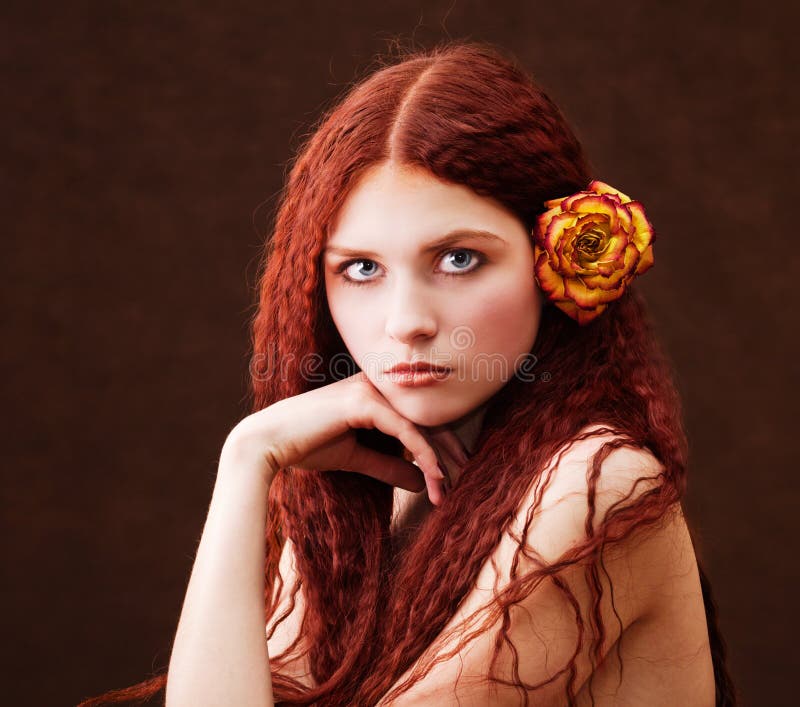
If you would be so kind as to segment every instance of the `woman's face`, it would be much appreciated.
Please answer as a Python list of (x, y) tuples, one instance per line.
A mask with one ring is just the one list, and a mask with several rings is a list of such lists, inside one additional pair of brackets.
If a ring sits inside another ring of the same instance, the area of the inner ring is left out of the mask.
[[(369, 170), (350, 194), (331, 229), (323, 256), (326, 292), (332, 318), (351, 356), (393, 407), (417, 425), (434, 426), (458, 420), (488, 401), (514, 374), (533, 345), (539, 325), (542, 296), (535, 283), (532, 244), (522, 221), (492, 198), (479, 196), (467, 187), (443, 182), (427, 173), (386, 162)], [(397, 364), (425, 362), (450, 369), (446, 376), (427, 378), (427, 384), (410, 386), (386, 371)]]

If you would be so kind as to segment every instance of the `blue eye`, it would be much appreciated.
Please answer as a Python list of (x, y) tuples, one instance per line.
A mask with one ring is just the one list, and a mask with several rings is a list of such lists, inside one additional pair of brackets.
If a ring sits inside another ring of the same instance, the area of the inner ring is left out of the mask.
[[(475, 252), (467, 249), (457, 249), (455, 250), (449, 251), (444, 255), (460, 255), (461, 257), (455, 257), (449, 262), (459, 265), (468, 265), (471, 261), (475, 259)], [(445, 274), (452, 275), (457, 274), (454, 272), (445, 273)], [(458, 271), (465, 271), (464, 267), (460, 267)], [(467, 263), (462, 263), (466, 259)], [(463, 257), (466, 254), (466, 258)]]
[[(469, 274), (479, 269), (485, 261), (484, 256), (478, 252), (468, 248), (455, 248), (445, 252), (441, 256), (458, 255), (449, 261), (457, 266), (456, 271), (441, 271), (443, 275), (450, 277), (457, 277)], [(361, 268), (356, 268), (355, 272), (364, 275), (363, 269), (374, 271), (377, 267), (375, 261), (370, 259), (352, 259), (344, 262), (336, 269), (336, 273), (342, 275), (342, 279), (345, 284), (358, 286), (367, 285), (375, 281), (376, 277), (369, 277), (370, 273), (366, 273), (367, 278), (354, 278), (346, 272), (352, 265), (361, 264)], [(467, 268), (474, 261), (478, 263), (473, 267)]]
[[(374, 261), (364, 259), (366, 260), (352, 260), (342, 264), (336, 272), (343, 273), (345, 282), (352, 283), (361, 284), (364, 280), (355, 279), (348, 275), (344, 272), (350, 265), (362, 263), (362, 268), (364, 263), (373, 265), (373, 268), (366, 267), (369, 269), (374, 269)], [(357, 271), (360, 271), (360, 267)]]

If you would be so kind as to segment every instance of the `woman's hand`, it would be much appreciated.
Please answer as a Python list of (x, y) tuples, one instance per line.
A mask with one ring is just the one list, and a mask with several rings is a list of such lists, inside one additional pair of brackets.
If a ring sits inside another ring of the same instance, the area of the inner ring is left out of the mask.
[[(433, 505), (440, 505), (444, 498), (443, 488), (448, 482), (427, 433), (399, 413), (362, 372), (314, 390), (281, 400), (243, 419), (231, 432), (226, 442), (257, 456), (267, 464), (272, 473), (283, 467), (296, 466), (310, 469), (355, 471), (414, 492), (421, 492), (426, 486)], [(355, 432), (357, 428), (377, 429), (398, 439), (414, 456), (417, 466), (400, 457), (386, 455), (358, 443)], [(450, 431), (438, 429), (435, 434), (436, 442), (444, 448), (450, 457), (462, 461), (466, 458), (460, 440)]]

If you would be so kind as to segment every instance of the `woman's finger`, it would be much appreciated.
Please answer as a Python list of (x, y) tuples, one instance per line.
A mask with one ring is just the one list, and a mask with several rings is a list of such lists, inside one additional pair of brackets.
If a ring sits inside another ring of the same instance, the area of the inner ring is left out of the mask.
[(462, 464), (466, 464), (469, 460), (469, 455), (465, 446), (459, 437), (452, 430), (445, 426), (426, 428), (426, 433), (448, 452), (452, 458)]
[(368, 447), (358, 444), (354, 447), (351, 457), (341, 468), (342, 470), (366, 473), (388, 484), (402, 488), (409, 491), (417, 493), (426, 488), (427, 480), (421, 469), (404, 459), (384, 454)]
[[(418, 466), (425, 476), (432, 502), (438, 506), (444, 499), (441, 482), (447, 477), (439, 466), (436, 452), (421, 431), (411, 422), (402, 416), (387, 404), (374, 398), (360, 401), (347, 423), (353, 427), (374, 427), (385, 433), (396, 437), (412, 454)], [(366, 469), (364, 473), (371, 473)]]
[(349, 460), (339, 467), (343, 470), (364, 473), (391, 485), (405, 489), (414, 493), (418, 493), (426, 489), (432, 504), (438, 506), (443, 503), (445, 496), (444, 488), (448, 483), (448, 479), (440, 480), (425, 474), (419, 466), (401, 458), (387, 455), (362, 445), (356, 445)]
[(411, 452), (420, 467), (425, 474), (437, 479), (442, 479), (446, 477), (439, 467), (436, 452), (419, 429), (411, 422), (402, 416), (387, 404), (372, 398), (361, 401), (354, 413), (349, 416), (347, 423), (352, 427), (373, 427), (400, 440), (405, 447)]

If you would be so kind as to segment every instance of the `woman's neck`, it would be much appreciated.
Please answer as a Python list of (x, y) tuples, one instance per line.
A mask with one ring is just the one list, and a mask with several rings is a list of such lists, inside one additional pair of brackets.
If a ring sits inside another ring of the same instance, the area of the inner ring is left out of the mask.
[(481, 430), (488, 406), (488, 402), (486, 402), (454, 423), (452, 429), (462, 442), (467, 450), (468, 456), (474, 454), (476, 442)]
[[(482, 427), (489, 403), (488, 401), (457, 420), (431, 429), (439, 429), (444, 428), (448, 429), (456, 435), (466, 449), (468, 456), (472, 456), (475, 451), (475, 446)], [(456, 463), (447, 463), (452, 459), (445, 449), (433, 439), (433, 447), (443, 456), (448, 467), (451, 483), (455, 485), (461, 472), (461, 466)]]

